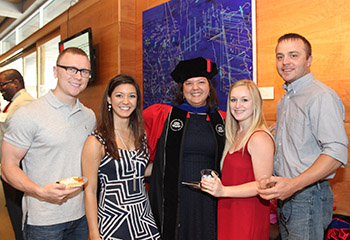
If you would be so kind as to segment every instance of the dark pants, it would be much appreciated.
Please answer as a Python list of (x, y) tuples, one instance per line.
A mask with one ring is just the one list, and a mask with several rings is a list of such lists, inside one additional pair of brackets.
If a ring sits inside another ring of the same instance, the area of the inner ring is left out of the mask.
[(16, 240), (21, 240), (23, 239), (22, 226), (22, 202), (23, 192), (20, 191), (14, 188), (10, 185), (7, 183), (1, 178), (2, 183), (8, 212), (13, 228), (15, 234)]

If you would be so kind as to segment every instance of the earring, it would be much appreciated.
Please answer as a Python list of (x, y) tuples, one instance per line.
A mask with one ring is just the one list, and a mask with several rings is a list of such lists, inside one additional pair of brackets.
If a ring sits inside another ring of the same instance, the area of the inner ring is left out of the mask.
[(112, 108), (111, 104), (108, 103), (108, 111), (110, 112)]

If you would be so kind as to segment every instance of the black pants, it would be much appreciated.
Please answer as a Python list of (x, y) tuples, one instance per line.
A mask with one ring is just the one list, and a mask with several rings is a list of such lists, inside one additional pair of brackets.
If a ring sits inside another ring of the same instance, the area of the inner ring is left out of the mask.
[(7, 183), (1, 178), (2, 183), (8, 212), (13, 228), (15, 234), (16, 240), (21, 240), (23, 239), (22, 226), (22, 202), (23, 192), (20, 191), (14, 188), (10, 185)]

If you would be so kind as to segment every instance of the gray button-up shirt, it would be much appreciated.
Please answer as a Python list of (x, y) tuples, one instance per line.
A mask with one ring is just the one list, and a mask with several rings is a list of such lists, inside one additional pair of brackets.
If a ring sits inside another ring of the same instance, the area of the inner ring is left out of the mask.
[[(313, 74), (310, 73), (288, 85), (284, 84), (283, 87), (286, 92), (282, 97), (277, 106), (277, 120), (275, 134), (275, 140), (277, 145), (274, 166), (274, 175), (293, 178), (299, 175), (309, 168), (321, 154), (329, 155), (342, 163), (344, 168), (348, 160), (348, 139), (344, 127), (345, 111), (343, 103), (337, 94), (330, 88), (319, 81), (315, 80)], [(334, 177), (334, 172), (325, 179), (330, 179)]]

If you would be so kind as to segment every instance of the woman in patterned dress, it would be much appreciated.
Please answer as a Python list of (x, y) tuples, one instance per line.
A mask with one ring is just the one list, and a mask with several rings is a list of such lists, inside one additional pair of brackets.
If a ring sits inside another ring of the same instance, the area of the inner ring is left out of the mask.
[(83, 175), (89, 179), (85, 187), (85, 207), (88, 223), (90, 240), (101, 239), (160, 239), (150, 206), (144, 182), (144, 176), (150, 175), (151, 165), (148, 164), (149, 156), (140, 105), (140, 91), (136, 82), (132, 77), (125, 75), (118, 75), (109, 82), (103, 98), (97, 129), (87, 138), (82, 155), (82, 163)]

